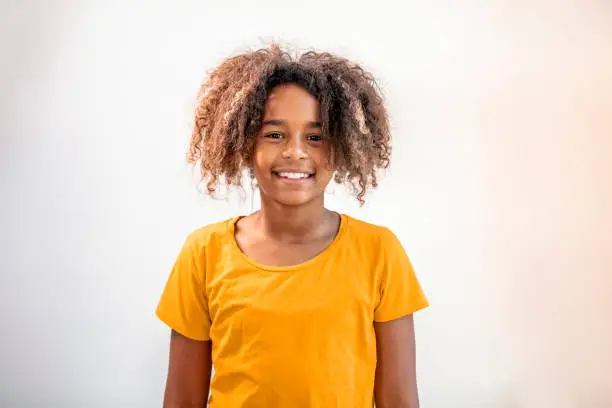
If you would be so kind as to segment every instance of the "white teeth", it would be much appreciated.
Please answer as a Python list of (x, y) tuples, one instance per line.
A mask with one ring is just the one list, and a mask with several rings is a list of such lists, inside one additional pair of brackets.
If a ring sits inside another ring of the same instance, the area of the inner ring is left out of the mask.
[(302, 179), (307, 178), (311, 175), (307, 173), (282, 172), (277, 173), (280, 177), (292, 179)]

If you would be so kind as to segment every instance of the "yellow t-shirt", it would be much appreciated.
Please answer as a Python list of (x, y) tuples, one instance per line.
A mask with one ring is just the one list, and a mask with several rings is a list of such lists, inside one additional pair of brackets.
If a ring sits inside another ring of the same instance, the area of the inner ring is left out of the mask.
[(317, 256), (301, 264), (285, 267), (272, 267), (259, 264), (246, 256), (237, 245), (234, 232), (238, 217), (201, 228), (189, 236), (173, 268), (157, 308), (158, 317), (177, 332), (195, 340), (211, 340), (214, 374), (210, 386), (210, 406), (215, 408), (278, 407), (339, 408), (371, 408), (373, 404), (373, 391), (376, 362), (376, 344), (373, 323), (392, 320), (412, 313), (427, 306), (428, 302), (415, 275), (408, 257), (396, 236), (388, 229), (342, 215), (338, 234), (330, 246)]

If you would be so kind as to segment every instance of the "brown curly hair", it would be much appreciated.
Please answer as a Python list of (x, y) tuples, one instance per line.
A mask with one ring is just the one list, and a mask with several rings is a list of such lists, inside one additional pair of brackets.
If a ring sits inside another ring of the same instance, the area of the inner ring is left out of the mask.
[(330, 53), (309, 51), (295, 58), (275, 44), (270, 47), (244, 53), (227, 59), (211, 72), (200, 89), (195, 116), (195, 123), (188, 153), (188, 162), (200, 165), (202, 180), (207, 182), (207, 190), (212, 196), (222, 178), (228, 186), (241, 186), (243, 173), (252, 160), (255, 138), (260, 129), (266, 99), (273, 88), (281, 84), (292, 83), (302, 86), (320, 102), (322, 132), (330, 137), (334, 160), (335, 182), (348, 184), (353, 190), (358, 200), (363, 204), (367, 189), (377, 187), (377, 170), (388, 167), (391, 153), (388, 117), (379, 89), (372, 75), (356, 64)]

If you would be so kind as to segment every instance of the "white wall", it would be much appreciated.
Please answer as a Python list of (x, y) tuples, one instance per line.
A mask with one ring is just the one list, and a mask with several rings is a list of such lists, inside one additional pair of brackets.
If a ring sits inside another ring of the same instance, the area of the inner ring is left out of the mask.
[(402, 2), (402, 7), (381, 1), (358, 7), (351, 0), (304, 2), (96, 2), (2, 2), (0, 14), (0, 178), (0, 251), (2, 331), (0, 338), (0, 405), (4, 407), (160, 407), (167, 365), (167, 329), (152, 315), (159, 295), (184, 236), (197, 226), (251, 210), (250, 201), (213, 202), (199, 195), (183, 158), (189, 135), (193, 98), (204, 73), (228, 54), (267, 39), (282, 39), (295, 45), (335, 51), (359, 61), (378, 75), (387, 95), (396, 141), (393, 167), (362, 210), (338, 188), (329, 197), (330, 207), (394, 228), (407, 247), (433, 306), (417, 316), (419, 381), (423, 408), (592, 408), (612, 406), (612, 326), (612, 179), (612, 5), (603, 1), (547, 2), (539, 1)]

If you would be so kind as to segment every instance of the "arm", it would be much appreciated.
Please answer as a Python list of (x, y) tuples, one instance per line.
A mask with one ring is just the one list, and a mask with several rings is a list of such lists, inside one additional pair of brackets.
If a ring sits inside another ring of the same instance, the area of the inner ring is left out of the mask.
[(205, 408), (207, 404), (212, 364), (211, 359), (211, 342), (194, 340), (188, 338), (172, 330), (170, 345), (170, 351), (169, 366), (163, 408)]
[(377, 408), (418, 408), (419, 406), (416, 378), (415, 347), (415, 340), (413, 318), (412, 314), (389, 322), (374, 323), (377, 341), (377, 353), (378, 359), (375, 377), (375, 402)]

